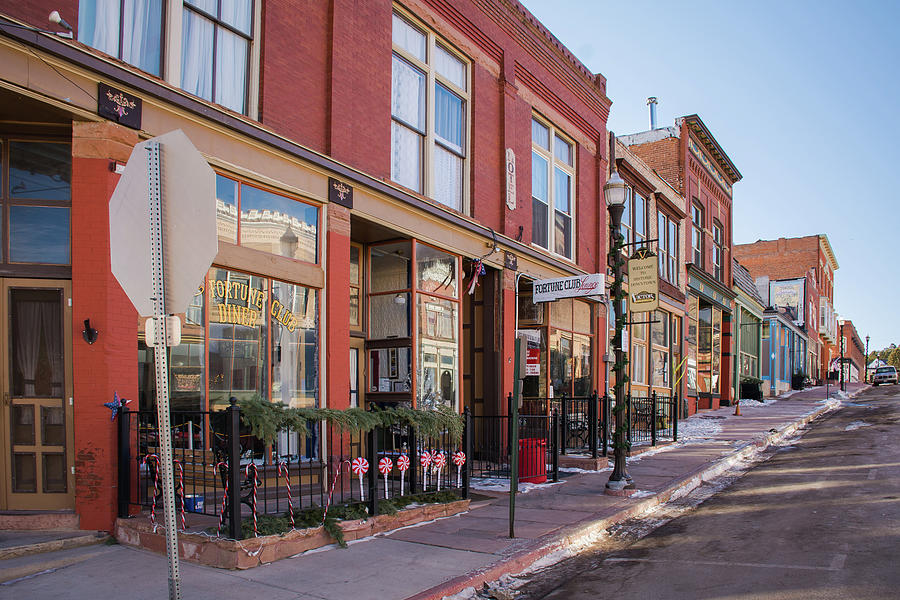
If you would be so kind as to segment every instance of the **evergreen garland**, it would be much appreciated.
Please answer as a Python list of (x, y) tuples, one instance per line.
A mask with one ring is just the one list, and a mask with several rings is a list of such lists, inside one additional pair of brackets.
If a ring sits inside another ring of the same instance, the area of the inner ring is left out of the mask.
[(269, 402), (256, 396), (238, 401), (242, 423), (250, 428), (252, 435), (269, 444), (275, 441), (278, 431), (288, 429), (309, 434), (309, 422), (326, 422), (344, 431), (367, 432), (379, 427), (385, 428), (396, 425), (406, 425), (414, 427), (421, 436), (436, 437), (446, 433), (457, 443), (461, 440), (464, 426), (463, 417), (445, 405), (439, 405), (430, 411), (405, 407), (375, 408), (369, 411), (359, 408), (340, 410), (328, 408), (291, 408), (279, 403)]
[[(621, 281), (617, 279), (613, 283), (611, 287), (612, 296), (616, 307), (615, 332), (612, 341), (615, 347), (621, 348), (622, 342), (622, 335), (627, 319), (626, 311), (622, 309), (622, 302), (625, 298), (625, 294), (622, 288)], [(613, 444), (614, 449), (622, 448), (626, 450), (631, 449), (631, 443), (627, 438), (627, 405), (623, 393), (621, 398), (617, 397), (612, 410), (613, 416), (626, 410), (626, 417), (623, 421), (621, 426), (617, 426), (614, 431)], [(625, 246), (625, 238), (617, 230), (614, 234), (614, 266), (615, 272), (620, 273), (625, 261), (621, 251)], [(613, 366), (616, 381), (621, 383), (618, 387), (624, 391), (624, 385), (630, 380), (625, 371), (629, 362), (626, 354), (621, 352), (621, 359), (617, 359)]]

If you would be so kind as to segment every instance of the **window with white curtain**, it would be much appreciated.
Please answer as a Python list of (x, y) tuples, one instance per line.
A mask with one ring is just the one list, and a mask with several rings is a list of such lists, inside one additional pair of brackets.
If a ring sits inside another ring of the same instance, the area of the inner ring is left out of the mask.
[(677, 221), (661, 210), (658, 213), (658, 226), (657, 230), (658, 244), (658, 253), (659, 276), (674, 285), (678, 285), (678, 228)]
[(79, 5), (78, 28), (78, 41), (124, 61), (142, 70), (157, 76), (161, 76), (162, 20), (163, 0), (80, 0)]
[(247, 91), (253, 8), (253, 0), (185, 0), (182, 18), (182, 37), (181, 87), (186, 91), (240, 113), (246, 112)]
[[(162, 77), (190, 93), (242, 114), (248, 114), (248, 91), (250, 86), (254, 4), (251, 0), (117, 0), (80, 0), (78, 40), (154, 75)], [(180, 19), (166, 18), (168, 30), (163, 30), (164, 5), (166, 11), (180, 11)], [(167, 48), (166, 69), (163, 73), (163, 46)]]
[(557, 131), (555, 127), (537, 118), (532, 119), (532, 242), (557, 254), (572, 259), (574, 227), (574, 146)]
[(393, 16), (392, 93), (391, 179), (396, 182), (458, 211), (465, 211), (467, 159), (468, 64), (430, 31), (395, 12)]

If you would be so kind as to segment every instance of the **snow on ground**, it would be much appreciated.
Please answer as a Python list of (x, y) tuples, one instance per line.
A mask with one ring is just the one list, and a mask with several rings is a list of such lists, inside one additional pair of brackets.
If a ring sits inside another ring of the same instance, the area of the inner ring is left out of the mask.
[(850, 431), (858, 429), (862, 427), (870, 426), (871, 425), (863, 421), (857, 421), (852, 422), (845, 427), (844, 431)]
[(722, 426), (720, 420), (716, 419), (709, 419), (702, 416), (695, 416), (684, 421), (679, 421), (678, 433), (679, 443), (696, 443), (710, 439), (721, 432)]
[[(510, 488), (510, 483), (509, 479), (501, 478), (472, 478), (470, 481), (470, 488), (487, 491), (496, 492), (509, 492)], [(544, 489), (549, 486), (561, 484), (565, 482), (562, 480), (558, 482), (549, 482), (538, 484), (519, 481), (517, 490), (520, 494), (524, 494), (536, 489)]]
[(754, 399), (748, 399), (744, 398), (740, 400), (740, 404), (742, 408), (760, 408), (768, 406), (778, 401), (781, 398), (768, 397), (770, 398), (764, 398), (763, 401), (758, 401)]

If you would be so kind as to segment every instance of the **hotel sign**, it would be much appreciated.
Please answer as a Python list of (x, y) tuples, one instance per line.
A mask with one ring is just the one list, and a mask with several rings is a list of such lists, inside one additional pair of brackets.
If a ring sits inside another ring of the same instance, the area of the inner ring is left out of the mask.
[(656, 310), (659, 306), (659, 291), (657, 258), (655, 254), (637, 253), (628, 260), (628, 284), (629, 288), (628, 299), (628, 311), (633, 312), (647, 312)]
[(538, 280), (533, 281), (533, 302), (547, 302), (563, 298), (600, 296), (604, 293), (605, 287), (604, 275), (599, 273), (554, 279)]

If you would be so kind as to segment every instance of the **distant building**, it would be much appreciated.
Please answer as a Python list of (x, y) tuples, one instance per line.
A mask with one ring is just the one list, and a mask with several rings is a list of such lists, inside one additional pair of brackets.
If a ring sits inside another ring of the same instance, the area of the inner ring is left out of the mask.
[(735, 301), (735, 325), (734, 329), (735, 365), (735, 375), (734, 379), (736, 398), (740, 398), (740, 382), (745, 378), (759, 379), (761, 375), (761, 357), (763, 316), (766, 306), (748, 270), (735, 259), (732, 270), (733, 278), (733, 288), (736, 294)]
[(807, 360), (802, 370), (814, 379), (820, 380), (824, 377), (830, 363), (838, 354), (836, 344), (838, 340), (834, 307), (834, 273), (839, 267), (826, 234), (819, 234), (796, 238), (780, 238), (776, 240), (761, 240), (748, 244), (735, 244), (733, 256), (743, 264), (759, 284), (761, 278), (769, 280), (762, 284), (761, 294), (766, 305), (792, 306), (798, 317), (797, 322), (810, 339)]
[(794, 374), (803, 373), (808, 343), (806, 333), (797, 324), (797, 315), (791, 307), (768, 307), (764, 313), (764, 322), (762, 330), (762, 374), (764, 395), (772, 396), (780, 394), (791, 389)]
[[(862, 380), (865, 367), (865, 347), (864, 342), (860, 337), (852, 321), (848, 319), (838, 319), (838, 330), (840, 335), (838, 345), (838, 364), (841, 364), (840, 359), (842, 353), (843, 357), (842, 368), (845, 382), (858, 382)], [(843, 353), (839, 352), (843, 347)]]

